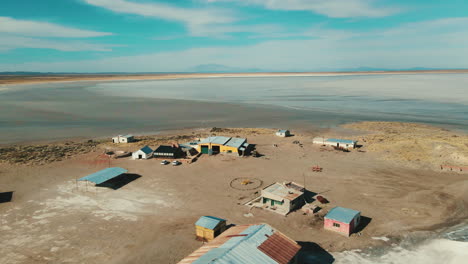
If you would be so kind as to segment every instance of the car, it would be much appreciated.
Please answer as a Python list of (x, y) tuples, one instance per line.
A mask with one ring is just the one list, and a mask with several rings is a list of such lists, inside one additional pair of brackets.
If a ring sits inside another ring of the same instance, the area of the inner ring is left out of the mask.
[(162, 165), (166, 165), (170, 163), (166, 160), (162, 160), (160, 164)]
[(182, 163), (176, 160), (172, 162), (172, 165), (175, 166), (181, 165)]

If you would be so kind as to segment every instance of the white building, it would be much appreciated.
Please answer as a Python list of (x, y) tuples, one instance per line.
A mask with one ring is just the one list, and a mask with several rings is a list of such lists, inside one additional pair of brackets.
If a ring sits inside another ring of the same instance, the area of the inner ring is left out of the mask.
[(251, 201), (246, 203), (247, 206), (251, 206), (258, 207), (265, 209), (270, 210), (283, 215), (286, 215), (292, 211), (299, 209), (305, 204), (304, 196), (305, 188), (301, 185), (294, 182), (286, 182), (280, 183), (276, 182), (264, 188), (261, 192), (261, 196), (256, 198)]
[(119, 135), (112, 138), (113, 143), (129, 143), (134, 141), (134, 139), (133, 135)]
[(146, 146), (132, 153), (132, 158), (136, 160), (137, 159), (148, 159), (152, 157), (153, 150), (150, 147)]
[(276, 132), (276, 136), (283, 137), (287, 137), (291, 135), (289, 130), (279, 130)]
[(357, 141), (353, 140), (339, 139), (331, 138), (327, 138), (317, 137), (313, 139), (313, 144), (317, 144), (331, 146), (341, 147), (347, 149), (352, 148), (356, 148)]

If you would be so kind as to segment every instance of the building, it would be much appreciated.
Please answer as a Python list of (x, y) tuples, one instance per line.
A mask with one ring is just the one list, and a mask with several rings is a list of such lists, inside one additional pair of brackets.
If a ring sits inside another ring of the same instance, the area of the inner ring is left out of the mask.
[(267, 224), (256, 224), (254, 225), (242, 225), (231, 227), (213, 240), (207, 243), (179, 262), (179, 264), (216, 264), (239, 263), (284, 264), (293, 264), (297, 263), (297, 256), (301, 246), (293, 240)]
[(195, 223), (196, 235), (197, 240), (206, 241), (210, 241), (212, 240), (226, 230), (226, 220), (219, 218), (211, 216), (203, 216), (198, 219), (199, 220)]
[(120, 135), (112, 138), (113, 143), (127, 143), (134, 142), (135, 140), (133, 136), (134, 135)]
[(247, 139), (243, 138), (236, 138), (220, 136), (213, 137), (209, 137), (202, 140), (198, 143), (197, 147), (197, 151), (203, 154), (209, 154), (209, 155), (221, 153), (236, 154), (240, 156), (246, 155), (249, 149), (249, 144), (247, 143)]
[(246, 204), (252, 206), (261, 207), (265, 209), (271, 210), (282, 215), (286, 215), (292, 211), (301, 208), (305, 204), (304, 195), (305, 190), (303, 186), (293, 182), (288, 182), (280, 183), (276, 182), (264, 188), (261, 192), (261, 196)]
[(360, 212), (355, 210), (350, 209), (341, 207), (335, 207), (330, 210), (324, 218), (324, 228), (328, 230), (334, 231), (348, 236), (353, 233), (356, 228), (359, 224), (360, 220)]
[(347, 149), (352, 148), (356, 148), (357, 141), (351, 140), (342, 139), (328, 138), (317, 137), (313, 139), (313, 143), (316, 144), (324, 145), (333, 146), (339, 147)]
[(147, 159), (151, 158), (153, 151), (150, 147), (146, 146), (144, 146), (144, 147), (132, 153), (132, 158), (135, 159)]
[(275, 136), (284, 137), (289, 137), (291, 135), (289, 130), (278, 130), (275, 134), (277, 135)]
[(161, 145), (153, 152), (153, 156), (156, 158), (167, 158), (174, 159), (181, 158), (185, 156), (185, 154), (182, 150), (178, 145), (174, 145), (170, 146), (166, 145)]

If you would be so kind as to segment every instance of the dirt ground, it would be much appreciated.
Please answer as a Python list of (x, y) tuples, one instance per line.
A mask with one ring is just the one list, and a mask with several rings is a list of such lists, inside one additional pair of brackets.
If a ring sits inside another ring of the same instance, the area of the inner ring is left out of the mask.
[[(203, 156), (196, 162), (175, 167), (160, 165), (158, 160), (105, 159), (102, 155), (102, 149), (45, 165), (0, 164), (0, 193), (13, 191), (13, 200), (0, 202), (0, 263), (175, 263), (202, 245), (195, 238), (194, 222), (202, 215), (211, 215), (223, 218), (234, 224), (268, 223), (297, 241), (315, 243), (325, 250), (333, 252), (395, 242), (399, 237), (416, 230), (430, 230), (455, 223), (468, 217), (468, 183), (467, 174), (433, 170), (429, 167), (413, 167), (383, 159), (379, 152), (368, 151), (365, 143), (360, 151), (338, 152), (312, 144), (313, 133), (300, 133), (288, 138), (279, 138), (265, 130), (261, 133), (243, 133), (242, 129), (233, 134), (247, 137), (249, 143), (254, 144), (263, 157)], [(304, 215), (300, 212), (294, 212), (285, 217), (272, 212), (249, 208), (243, 204), (258, 195), (259, 189), (244, 191), (232, 189), (229, 184), (236, 177), (256, 178), (263, 181), (262, 188), (276, 181), (295, 181), (304, 184), (309, 191), (323, 195), (330, 201), (322, 210), (318, 217)], [(359, 233), (348, 238), (325, 230), (320, 216), (334, 206), (348, 207), (362, 212), (366, 225)], [(118, 189), (87, 185), (81, 181), (78, 185), (76, 179), (110, 166), (128, 169), (131, 175), (112, 186)], [(311, 167), (317, 165), (323, 167), (323, 173), (312, 172)], [(121, 145), (120, 150), (136, 148), (136, 145)], [(389, 241), (380, 240), (379, 237), (389, 237)], [(221, 131), (216, 135), (229, 135)], [(292, 143), (298, 140), (302, 145)]]

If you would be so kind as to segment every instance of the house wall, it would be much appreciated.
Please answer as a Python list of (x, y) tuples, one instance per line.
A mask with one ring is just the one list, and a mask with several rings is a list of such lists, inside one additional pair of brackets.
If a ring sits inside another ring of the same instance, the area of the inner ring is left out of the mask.
[(199, 226), (195, 226), (196, 231), (196, 235), (197, 239), (209, 241), (213, 240), (214, 238), (226, 230), (226, 222), (220, 222), (214, 229), (210, 229), (203, 227)]
[(148, 155), (141, 151), (137, 151), (132, 153), (132, 158), (135, 159), (140, 159), (138, 158), (140, 154), (141, 156), (142, 154), (142, 159), (146, 159), (150, 158), (152, 154), (151, 153)]
[[(332, 219), (325, 218), (324, 221), (324, 227), (325, 229), (341, 233), (347, 235), (348, 237), (351, 232), (350, 231), (350, 225), (345, 223), (340, 222)], [(337, 227), (332, 224), (336, 223), (340, 225), (340, 227)]]
[(210, 149), (212, 149), (213, 146), (219, 146), (220, 148), (220, 152), (225, 153), (234, 153), (238, 154), (239, 153), (237, 148), (228, 146), (226, 146), (219, 144), (199, 144), (196, 149), (197, 149), (198, 152), (201, 152), (201, 148), (202, 146), (206, 146)]

